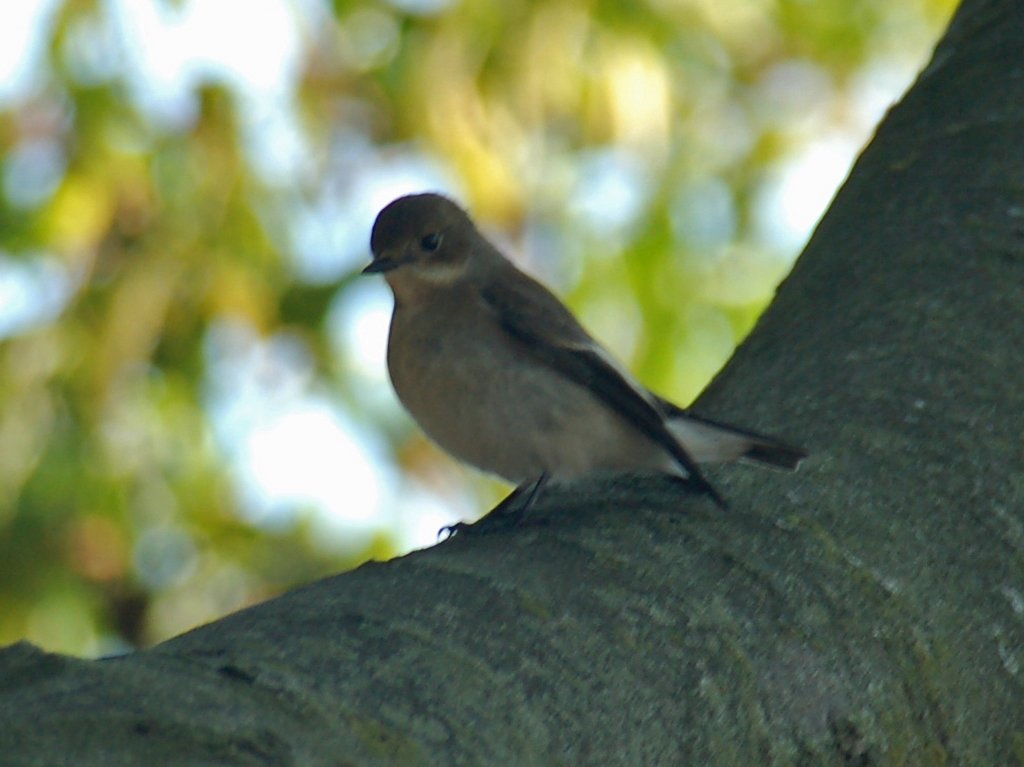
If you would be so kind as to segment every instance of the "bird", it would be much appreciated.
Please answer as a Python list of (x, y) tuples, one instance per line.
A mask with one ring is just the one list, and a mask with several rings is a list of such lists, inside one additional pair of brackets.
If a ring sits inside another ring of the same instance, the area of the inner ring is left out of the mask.
[(514, 265), (482, 234), (467, 212), (450, 198), (433, 192), (398, 197), (380, 210), (369, 238), (372, 260), (361, 272), (383, 275), (395, 299), (387, 343), (387, 370), (399, 400), (430, 439), (455, 458), (516, 485), (512, 493), (476, 525), (461, 523), (441, 529), (450, 534), (495, 528), (503, 515), (506, 524), (520, 524), (549, 480), (568, 482), (601, 470), (670, 473), (726, 509), (726, 501), (701, 472), (700, 464), (738, 460), (794, 471), (807, 452), (775, 438), (699, 415), (655, 394), (643, 386), (590, 335), (552, 291)]

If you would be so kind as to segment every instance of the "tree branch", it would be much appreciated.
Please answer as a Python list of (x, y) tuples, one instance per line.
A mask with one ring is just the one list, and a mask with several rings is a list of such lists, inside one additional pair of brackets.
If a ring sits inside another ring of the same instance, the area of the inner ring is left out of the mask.
[(51, 763), (70, 757), (77, 764), (617, 764), (1011, 764), (1024, 744), (1024, 454), (1024, 150), (1024, 15), (1018, 2), (967, 0), (919, 82), (885, 121), (759, 326), (699, 402), (697, 409), (803, 442), (814, 454), (797, 476), (727, 466), (714, 475), (734, 507), (727, 514), (664, 478), (607, 477), (544, 493), (532, 524), (503, 534), (454, 539), (432, 549), (325, 580), (125, 658), (90, 662), (49, 655), (22, 644), (0, 653), (0, 751), (9, 765)]

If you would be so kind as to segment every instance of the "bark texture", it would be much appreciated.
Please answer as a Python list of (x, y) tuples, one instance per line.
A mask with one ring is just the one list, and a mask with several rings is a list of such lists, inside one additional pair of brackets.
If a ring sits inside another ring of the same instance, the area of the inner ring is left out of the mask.
[(802, 442), (814, 453), (796, 476), (726, 466), (712, 476), (733, 506), (726, 514), (665, 478), (609, 476), (544, 494), (532, 525), (482, 538), (457, 538), (429, 550), (322, 581), (126, 658), (91, 662), (49, 655), (23, 643), (0, 652), (0, 760), (3, 764), (318, 765), (1024, 765), (1024, 87), (1024, 8), (1011, 0), (966, 0), (925, 73), (885, 121), (753, 335), (697, 404), (698, 410)]

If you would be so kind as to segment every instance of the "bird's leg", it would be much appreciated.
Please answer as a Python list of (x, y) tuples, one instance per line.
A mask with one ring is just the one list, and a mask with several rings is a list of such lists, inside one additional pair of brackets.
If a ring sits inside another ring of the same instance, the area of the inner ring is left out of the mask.
[[(543, 472), (537, 479), (521, 483), (504, 499), (481, 519), (474, 523), (459, 522), (453, 525), (442, 527), (439, 531), (439, 536), (450, 537), (457, 534), (475, 534), (488, 533), (518, 526), (525, 520), (539, 496), (541, 490), (547, 483), (550, 478), (549, 472)], [(525, 493), (526, 497), (520, 502)]]
[[(524, 503), (518, 509), (514, 511), (515, 517), (514, 524), (517, 525), (525, 521), (526, 518), (532, 509), (542, 489), (550, 479), (550, 474), (545, 470), (532, 485), (529, 490), (529, 494)], [(500, 504), (499, 508), (505, 504)]]

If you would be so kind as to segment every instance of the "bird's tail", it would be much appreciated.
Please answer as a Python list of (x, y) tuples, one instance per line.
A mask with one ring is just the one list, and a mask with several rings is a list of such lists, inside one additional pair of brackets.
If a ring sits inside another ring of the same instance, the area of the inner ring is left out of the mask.
[(806, 451), (769, 436), (700, 416), (664, 401), (668, 429), (697, 463), (726, 462), (736, 460), (744, 460), (766, 466), (789, 471), (795, 470), (807, 455)]

